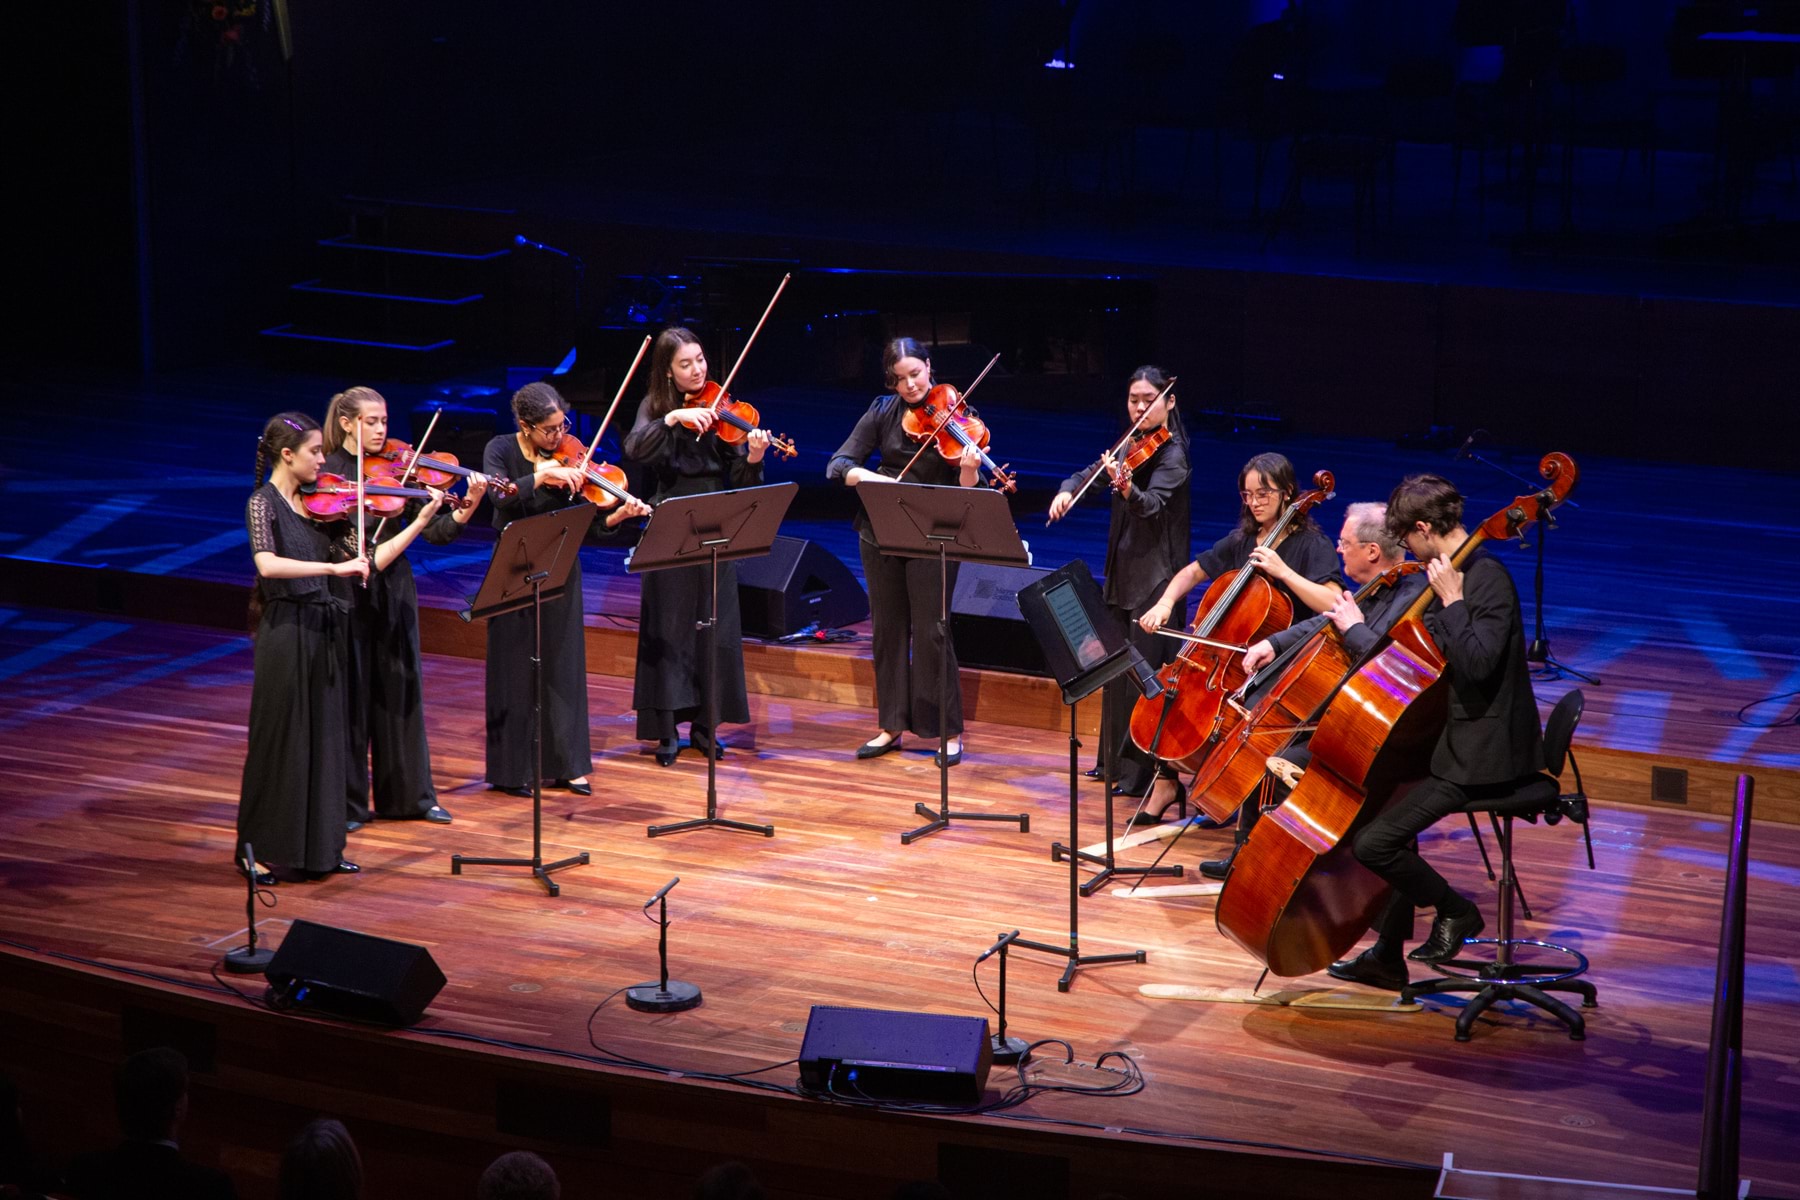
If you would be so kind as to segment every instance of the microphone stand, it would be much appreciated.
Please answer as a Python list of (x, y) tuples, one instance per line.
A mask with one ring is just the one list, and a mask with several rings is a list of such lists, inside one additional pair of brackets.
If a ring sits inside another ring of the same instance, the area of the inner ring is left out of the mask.
[(701, 989), (691, 983), (669, 980), (668, 971), (667, 934), (669, 924), (666, 902), (667, 893), (680, 881), (675, 877), (642, 906), (645, 911), (653, 904), (659, 905), (659, 982), (635, 985), (626, 989), (626, 1005), (637, 1011), (661, 1013), (679, 1012), (698, 1006), (702, 1000)]
[(272, 959), (274, 952), (257, 946), (256, 909), (259, 888), (256, 882), (256, 861), (252, 845), (245, 841), (243, 848), (247, 877), (247, 894), (246, 905), (248, 946), (232, 949), (225, 954), (223, 962), (226, 971), (235, 974), (263, 974)]
[(976, 966), (995, 953), (999, 953), (997, 1019), (998, 1023), (997, 1031), (990, 1037), (990, 1048), (993, 1062), (1002, 1066), (1023, 1062), (1029, 1055), (1029, 1046), (1021, 1039), (1008, 1036), (1006, 1012), (1006, 967), (1008, 946), (1019, 938), (1021, 931), (1016, 929), (1000, 936), (997, 942), (976, 959)]

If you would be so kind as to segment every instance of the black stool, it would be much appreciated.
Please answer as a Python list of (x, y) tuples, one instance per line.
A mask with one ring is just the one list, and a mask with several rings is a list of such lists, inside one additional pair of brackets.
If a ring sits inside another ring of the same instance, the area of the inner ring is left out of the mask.
[[(1458, 992), (1475, 993), (1456, 1019), (1455, 1040), (1468, 1042), (1473, 1021), (1498, 1000), (1521, 1000), (1545, 1010), (1568, 1027), (1572, 1041), (1585, 1039), (1585, 1020), (1576, 1010), (1547, 993), (1556, 991), (1580, 994), (1583, 1007), (1595, 1007), (1597, 998), (1595, 986), (1578, 978), (1588, 970), (1588, 959), (1575, 949), (1513, 935), (1513, 902), (1515, 887), (1512, 847), (1513, 823), (1517, 817), (1535, 822), (1569, 815), (1556, 778), (1546, 773), (1505, 798), (1472, 802), (1465, 811), (1488, 814), (1494, 822), (1501, 863), (1497, 904), (1497, 937), (1471, 939), (1465, 946), (1493, 945), (1493, 961), (1458, 958), (1437, 965), (1449, 974), (1405, 986), (1400, 1001), (1407, 1004), (1424, 995)], [(1517, 962), (1514, 954), (1519, 947), (1532, 947), (1564, 958), (1562, 963)]]

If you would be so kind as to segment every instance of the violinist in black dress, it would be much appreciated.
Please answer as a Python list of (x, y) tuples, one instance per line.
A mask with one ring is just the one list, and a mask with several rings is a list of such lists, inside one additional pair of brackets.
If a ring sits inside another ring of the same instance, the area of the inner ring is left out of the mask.
[[(325, 461), (319, 425), (307, 415), (289, 412), (270, 419), (257, 445), (256, 487), (247, 503), (246, 522), (258, 580), (252, 606), (255, 639), (253, 684), (234, 851), (239, 870), (264, 885), (277, 882), (273, 867), (315, 876), (359, 870), (343, 858), (346, 837), (344, 800), (349, 769), (347, 729), (349, 587), (369, 574), (368, 560), (358, 557), (342, 520), (328, 526), (312, 519), (300, 506), (300, 488), (314, 482)], [(254, 847), (255, 862), (244, 860), (245, 842)]]
[[(1155, 366), (1144, 366), (1131, 375), (1127, 395), (1126, 419), (1138, 428), (1137, 438), (1117, 463), (1109, 455), (1065, 480), (1048, 509), (1053, 521), (1067, 514), (1085, 484), (1090, 492), (1104, 488), (1112, 495), (1105, 568), (1104, 599), (1152, 670), (1161, 668), (1179, 653), (1179, 643), (1141, 629), (1137, 620), (1162, 594), (1187, 560), (1189, 548), (1189, 463), (1186, 438), (1175, 408), (1177, 398), (1165, 373)], [(1173, 779), (1172, 767), (1160, 766), (1132, 742), (1128, 726), (1138, 690), (1125, 678), (1107, 684), (1103, 694), (1104, 718), (1111, 745), (1102, 747), (1095, 775), (1103, 773), (1107, 756), (1115, 756), (1115, 784), (1122, 793), (1144, 796), (1159, 774)], [(1123, 460), (1133, 449), (1166, 436), (1134, 469), (1126, 470)], [(1186, 602), (1181, 599), (1179, 623), (1185, 624)]]
[[(649, 502), (760, 485), (770, 435), (758, 429), (734, 445), (716, 435), (717, 418), (708, 408), (684, 405), (706, 387), (707, 361), (697, 336), (685, 328), (672, 327), (659, 333), (652, 350), (648, 389), (624, 444), (624, 455), (648, 473)], [(707, 727), (706, 666), (696, 625), (707, 617), (713, 603), (711, 566), (693, 566), (649, 572), (641, 576), (639, 640), (633, 694), (639, 739), (656, 741), (657, 764), (670, 767), (679, 753), (678, 724), (689, 723), (691, 748), (718, 758), (725, 755), (716, 730)], [(742, 630), (735, 563), (719, 565), (714, 635), (719, 723), (743, 724), (750, 720), (743, 661)]]
[(1196, 586), (1246, 566), (1261, 572), (1275, 589), (1289, 598), (1293, 621), (1330, 610), (1343, 589), (1335, 549), (1310, 515), (1294, 523), (1272, 548), (1261, 544), (1277, 528), (1286, 509), (1299, 495), (1294, 468), (1286, 456), (1271, 452), (1253, 456), (1238, 473), (1238, 492), (1242, 507), (1238, 526), (1178, 571), (1160, 596), (1139, 618), (1139, 625), (1148, 632), (1164, 627), (1173, 613), (1173, 607)]
[[(856, 751), (859, 759), (877, 757), (899, 748), (905, 730), (934, 741), (940, 738), (940, 721), (948, 737), (946, 749), (950, 766), (962, 761), (963, 712), (954, 647), (949, 654), (948, 712), (939, 713), (942, 651), (940, 566), (933, 560), (887, 556), (877, 548), (864, 511), (854, 518), (870, 605), (879, 733)], [(933, 386), (929, 359), (916, 339), (900, 338), (889, 341), (882, 355), (886, 381), (895, 392), (876, 398), (830, 461), (826, 476), (852, 487), (879, 486), (900, 476), (904, 468), (906, 482), (951, 486), (973, 486), (978, 479), (979, 453), (971, 447), (953, 462), (928, 445), (907, 468), (921, 446), (902, 427), (907, 411), (924, 403)], [(949, 563), (949, 587), (953, 592), (959, 563)]]
[[(1406, 961), (1438, 964), (1455, 957), (1466, 939), (1478, 936), (1485, 924), (1478, 906), (1451, 886), (1417, 851), (1416, 837), (1444, 817), (1462, 813), (1469, 802), (1498, 800), (1541, 782), (1545, 765), (1541, 728), (1527, 663), (1520, 602), (1512, 578), (1501, 561), (1479, 549), (1456, 568), (1450, 558), (1469, 537), (1462, 523), (1463, 498), (1446, 479), (1430, 474), (1407, 477), (1389, 496), (1387, 528), (1426, 568), (1433, 596), (1422, 617), (1426, 629), (1445, 659), (1450, 712), (1432, 753), (1429, 777), (1356, 833), (1351, 848), (1359, 862), (1394, 888), (1394, 897), (1377, 923), (1375, 943), (1356, 957), (1330, 964), (1333, 977), (1397, 990), (1408, 983)], [(1427, 939), (1402, 959), (1415, 909), (1433, 909), (1435, 914)]]
[[(542, 604), (543, 771), (546, 781), (580, 795), (591, 795), (592, 754), (588, 704), (581, 566), (576, 558), (564, 594)], [(502, 529), (513, 520), (589, 501), (578, 498), (583, 476), (574, 467), (562, 465), (552, 457), (568, 431), (568, 402), (549, 384), (538, 382), (519, 389), (511, 400), (517, 431), (491, 439), (484, 451), (482, 472), (492, 478), (510, 480), (517, 490), (509, 497), (491, 491), (494, 527)], [(532, 658), (536, 651), (533, 608), (527, 607), (487, 621), (486, 704), (486, 778), (492, 788), (514, 795), (531, 796), (535, 769), (532, 718), (534, 700)], [(626, 520), (649, 512), (642, 504), (619, 503), (594, 525), (595, 536), (603, 537)]]
[[(365, 523), (371, 551), (394, 544), (388, 567), (374, 572), (365, 587), (355, 589), (351, 628), (350, 757), (347, 815), (352, 832), (373, 817), (448, 823), (452, 815), (439, 804), (432, 776), (425, 721), (417, 594), (413, 570), (403, 551), (419, 535), (433, 545), (447, 545), (461, 535), (486, 487), (486, 477), (475, 475), (468, 480), (465, 508), (441, 508), (427, 517), (423, 502), (412, 501), (402, 513), (385, 521), (372, 516)], [(388, 416), (385, 398), (369, 387), (353, 387), (333, 397), (324, 422), (325, 470), (352, 480), (357, 476), (357, 425), (367, 453), (381, 449), (387, 438)]]

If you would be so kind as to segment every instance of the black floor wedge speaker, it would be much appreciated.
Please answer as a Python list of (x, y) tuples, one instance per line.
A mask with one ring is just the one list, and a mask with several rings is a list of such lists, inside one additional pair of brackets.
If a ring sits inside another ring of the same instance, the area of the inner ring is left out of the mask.
[(422, 946), (389, 940), (303, 920), (295, 920), (265, 971), (271, 1001), (278, 1007), (304, 1008), (361, 1021), (398, 1026), (413, 1025), (447, 982), (429, 952)]
[(740, 560), (737, 565), (743, 633), (748, 636), (770, 639), (785, 637), (816, 623), (821, 629), (834, 629), (858, 623), (871, 614), (866, 591), (845, 564), (813, 540), (777, 536), (768, 555)]
[(992, 1045), (986, 1018), (818, 1005), (812, 1007), (800, 1056), (800, 1085), (811, 1092), (843, 1098), (972, 1105), (980, 1102), (992, 1063)]
[(960, 566), (951, 599), (951, 640), (960, 665), (1042, 676), (1050, 675), (1041, 647), (1018, 606), (1018, 592), (1050, 574), (1044, 570), (966, 562)]

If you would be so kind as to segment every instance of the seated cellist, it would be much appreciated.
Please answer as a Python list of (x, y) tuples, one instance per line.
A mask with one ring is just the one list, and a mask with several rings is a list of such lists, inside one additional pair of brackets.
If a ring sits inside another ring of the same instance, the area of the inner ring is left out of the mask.
[[(1480, 933), (1485, 923), (1477, 905), (1458, 892), (1417, 853), (1416, 837), (1442, 818), (1460, 813), (1470, 801), (1500, 799), (1537, 780), (1544, 766), (1541, 726), (1529, 678), (1519, 599), (1509, 572), (1499, 560), (1477, 549), (1458, 571), (1449, 558), (1469, 536), (1462, 523), (1463, 499), (1450, 482), (1435, 474), (1410, 475), (1389, 496), (1387, 530), (1427, 567), (1429, 585), (1436, 594), (1424, 611), (1424, 624), (1447, 663), (1444, 675), (1449, 691), (1449, 715), (1432, 754), (1429, 777), (1356, 834), (1352, 848), (1358, 861), (1394, 888), (1394, 897), (1376, 926), (1377, 940), (1358, 956), (1329, 965), (1335, 978), (1397, 990), (1408, 982), (1405, 962), (1440, 963), (1455, 957), (1464, 942)], [(1436, 915), (1426, 941), (1402, 958), (1415, 907), (1434, 909)]]
[[(1423, 574), (1402, 576), (1396, 584), (1383, 587), (1367, 598), (1363, 609), (1351, 593), (1339, 593), (1329, 611), (1296, 621), (1294, 625), (1250, 646), (1243, 657), (1244, 670), (1265, 680), (1276, 678), (1291, 652), (1308, 641), (1328, 622), (1336, 625), (1353, 659), (1360, 660), (1376, 647), (1381, 637), (1427, 584)], [(1337, 542), (1345, 574), (1359, 589), (1404, 562), (1406, 551), (1385, 527), (1386, 506), (1378, 502), (1359, 502), (1348, 506)], [(1265, 806), (1270, 808), (1284, 799), (1288, 789), (1276, 781), (1266, 804), (1248, 803), (1240, 813), (1231, 857), (1200, 862), (1200, 872), (1208, 878), (1223, 879)], [(1303, 735), (1280, 756), (1302, 767), (1309, 757)], [(1259, 680), (1252, 682), (1246, 702), (1254, 701)]]

